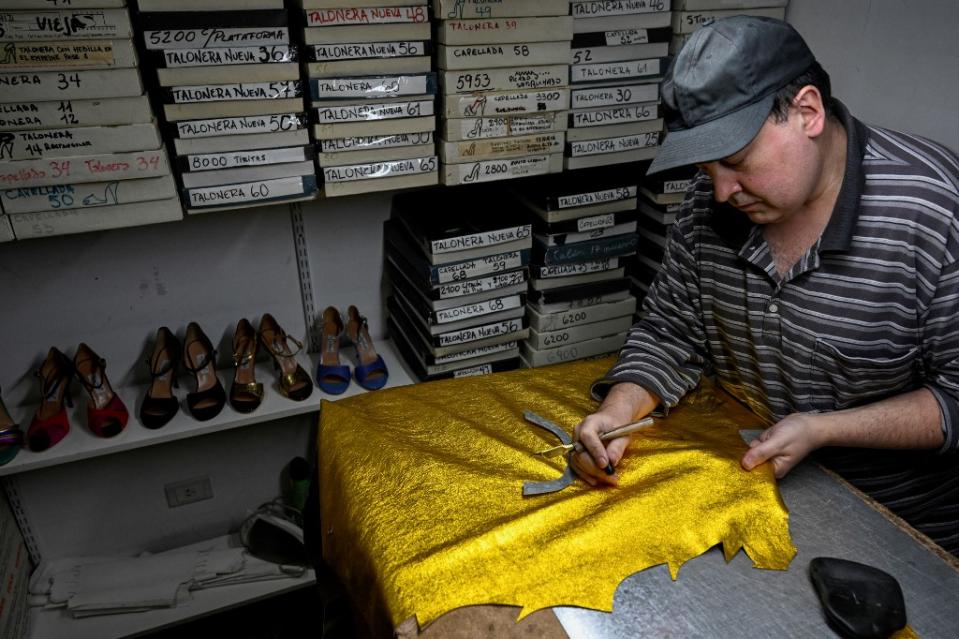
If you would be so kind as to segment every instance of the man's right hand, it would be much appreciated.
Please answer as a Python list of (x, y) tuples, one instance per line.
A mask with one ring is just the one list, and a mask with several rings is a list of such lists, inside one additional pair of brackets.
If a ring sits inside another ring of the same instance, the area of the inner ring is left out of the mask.
[(614, 473), (608, 473), (607, 468), (614, 469), (622, 458), (630, 441), (630, 436), (620, 437), (605, 443), (600, 440), (601, 435), (624, 425), (649, 413), (660, 403), (657, 397), (636, 384), (626, 382), (617, 384), (612, 387), (598, 410), (584, 419), (575, 429), (574, 440), (580, 442), (585, 450), (581, 451), (573, 451), (570, 455), (570, 463), (577, 474), (592, 486), (603, 485), (617, 485), (619, 477)]
[(575, 438), (586, 449), (580, 452), (575, 450), (570, 453), (570, 462), (577, 475), (593, 487), (603, 483), (617, 486), (619, 477), (615, 473), (609, 474), (606, 468), (615, 468), (621, 459), (631, 439), (629, 435), (617, 438), (606, 443), (600, 440), (601, 435), (618, 427), (630, 420), (623, 421), (603, 412), (597, 412), (586, 417), (575, 429)]

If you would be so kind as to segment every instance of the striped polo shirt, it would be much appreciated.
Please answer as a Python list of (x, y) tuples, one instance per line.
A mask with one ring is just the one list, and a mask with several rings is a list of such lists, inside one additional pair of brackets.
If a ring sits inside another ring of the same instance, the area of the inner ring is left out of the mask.
[[(821, 237), (784, 277), (780, 277), (761, 229), (740, 212), (714, 200), (710, 178), (701, 171), (692, 182), (669, 236), (663, 267), (644, 301), (640, 320), (630, 331), (617, 363), (591, 390), (600, 399), (615, 382), (635, 382), (660, 396), (666, 408), (675, 405), (707, 373), (771, 425), (792, 412), (830, 411), (860, 405), (926, 386), (940, 405), (945, 442), (940, 453), (959, 449), (959, 159), (956, 154), (928, 140), (862, 124), (835, 100), (835, 111), (846, 130), (848, 143), (844, 180), (832, 216)], [(959, 466), (959, 457), (939, 455), (949, 467)], [(902, 460), (913, 456), (894, 451)]]

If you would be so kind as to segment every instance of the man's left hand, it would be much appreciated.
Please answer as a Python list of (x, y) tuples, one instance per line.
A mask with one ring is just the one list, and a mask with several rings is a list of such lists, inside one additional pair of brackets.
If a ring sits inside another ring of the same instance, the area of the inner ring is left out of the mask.
[(757, 439), (750, 442), (750, 449), (741, 460), (742, 467), (749, 471), (766, 461), (772, 463), (776, 478), (782, 478), (797, 464), (811, 452), (822, 445), (819, 435), (817, 416), (815, 413), (794, 413), (762, 432)]

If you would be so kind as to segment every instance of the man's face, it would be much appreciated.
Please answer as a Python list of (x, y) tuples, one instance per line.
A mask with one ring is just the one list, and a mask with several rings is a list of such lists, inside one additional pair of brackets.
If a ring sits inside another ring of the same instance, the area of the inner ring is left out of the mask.
[(803, 208), (813, 195), (821, 169), (814, 146), (802, 128), (802, 120), (796, 108), (791, 108), (786, 122), (778, 123), (772, 117), (768, 118), (754, 139), (744, 148), (726, 158), (696, 165), (709, 175), (713, 182), (716, 201), (728, 203), (747, 214), (751, 221), (758, 224), (772, 224), (786, 220)]

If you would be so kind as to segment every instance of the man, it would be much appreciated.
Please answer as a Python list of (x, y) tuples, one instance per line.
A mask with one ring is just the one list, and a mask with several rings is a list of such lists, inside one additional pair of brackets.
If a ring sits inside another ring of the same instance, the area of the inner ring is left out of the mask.
[(770, 424), (741, 460), (747, 470), (768, 461), (779, 478), (817, 448), (834, 468), (955, 553), (959, 548), (959, 458), (953, 455), (959, 441), (959, 157), (928, 140), (863, 125), (830, 95), (830, 81), (799, 34), (788, 24), (776, 20), (741, 16), (718, 21), (696, 32), (675, 59), (662, 86), (669, 133), (649, 173), (689, 164), (700, 167), (669, 236), (662, 270), (644, 301), (642, 319), (631, 329), (619, 360), (591, 390), (602, 405), (576, 428), (586, 451), (573, 456), (574, 469), (589, 484), (616, 484), (615, 467), (627, 448), (627, 437), (602, 444), (598, 435), (658, 408), (668, 410), (707, 373)]

